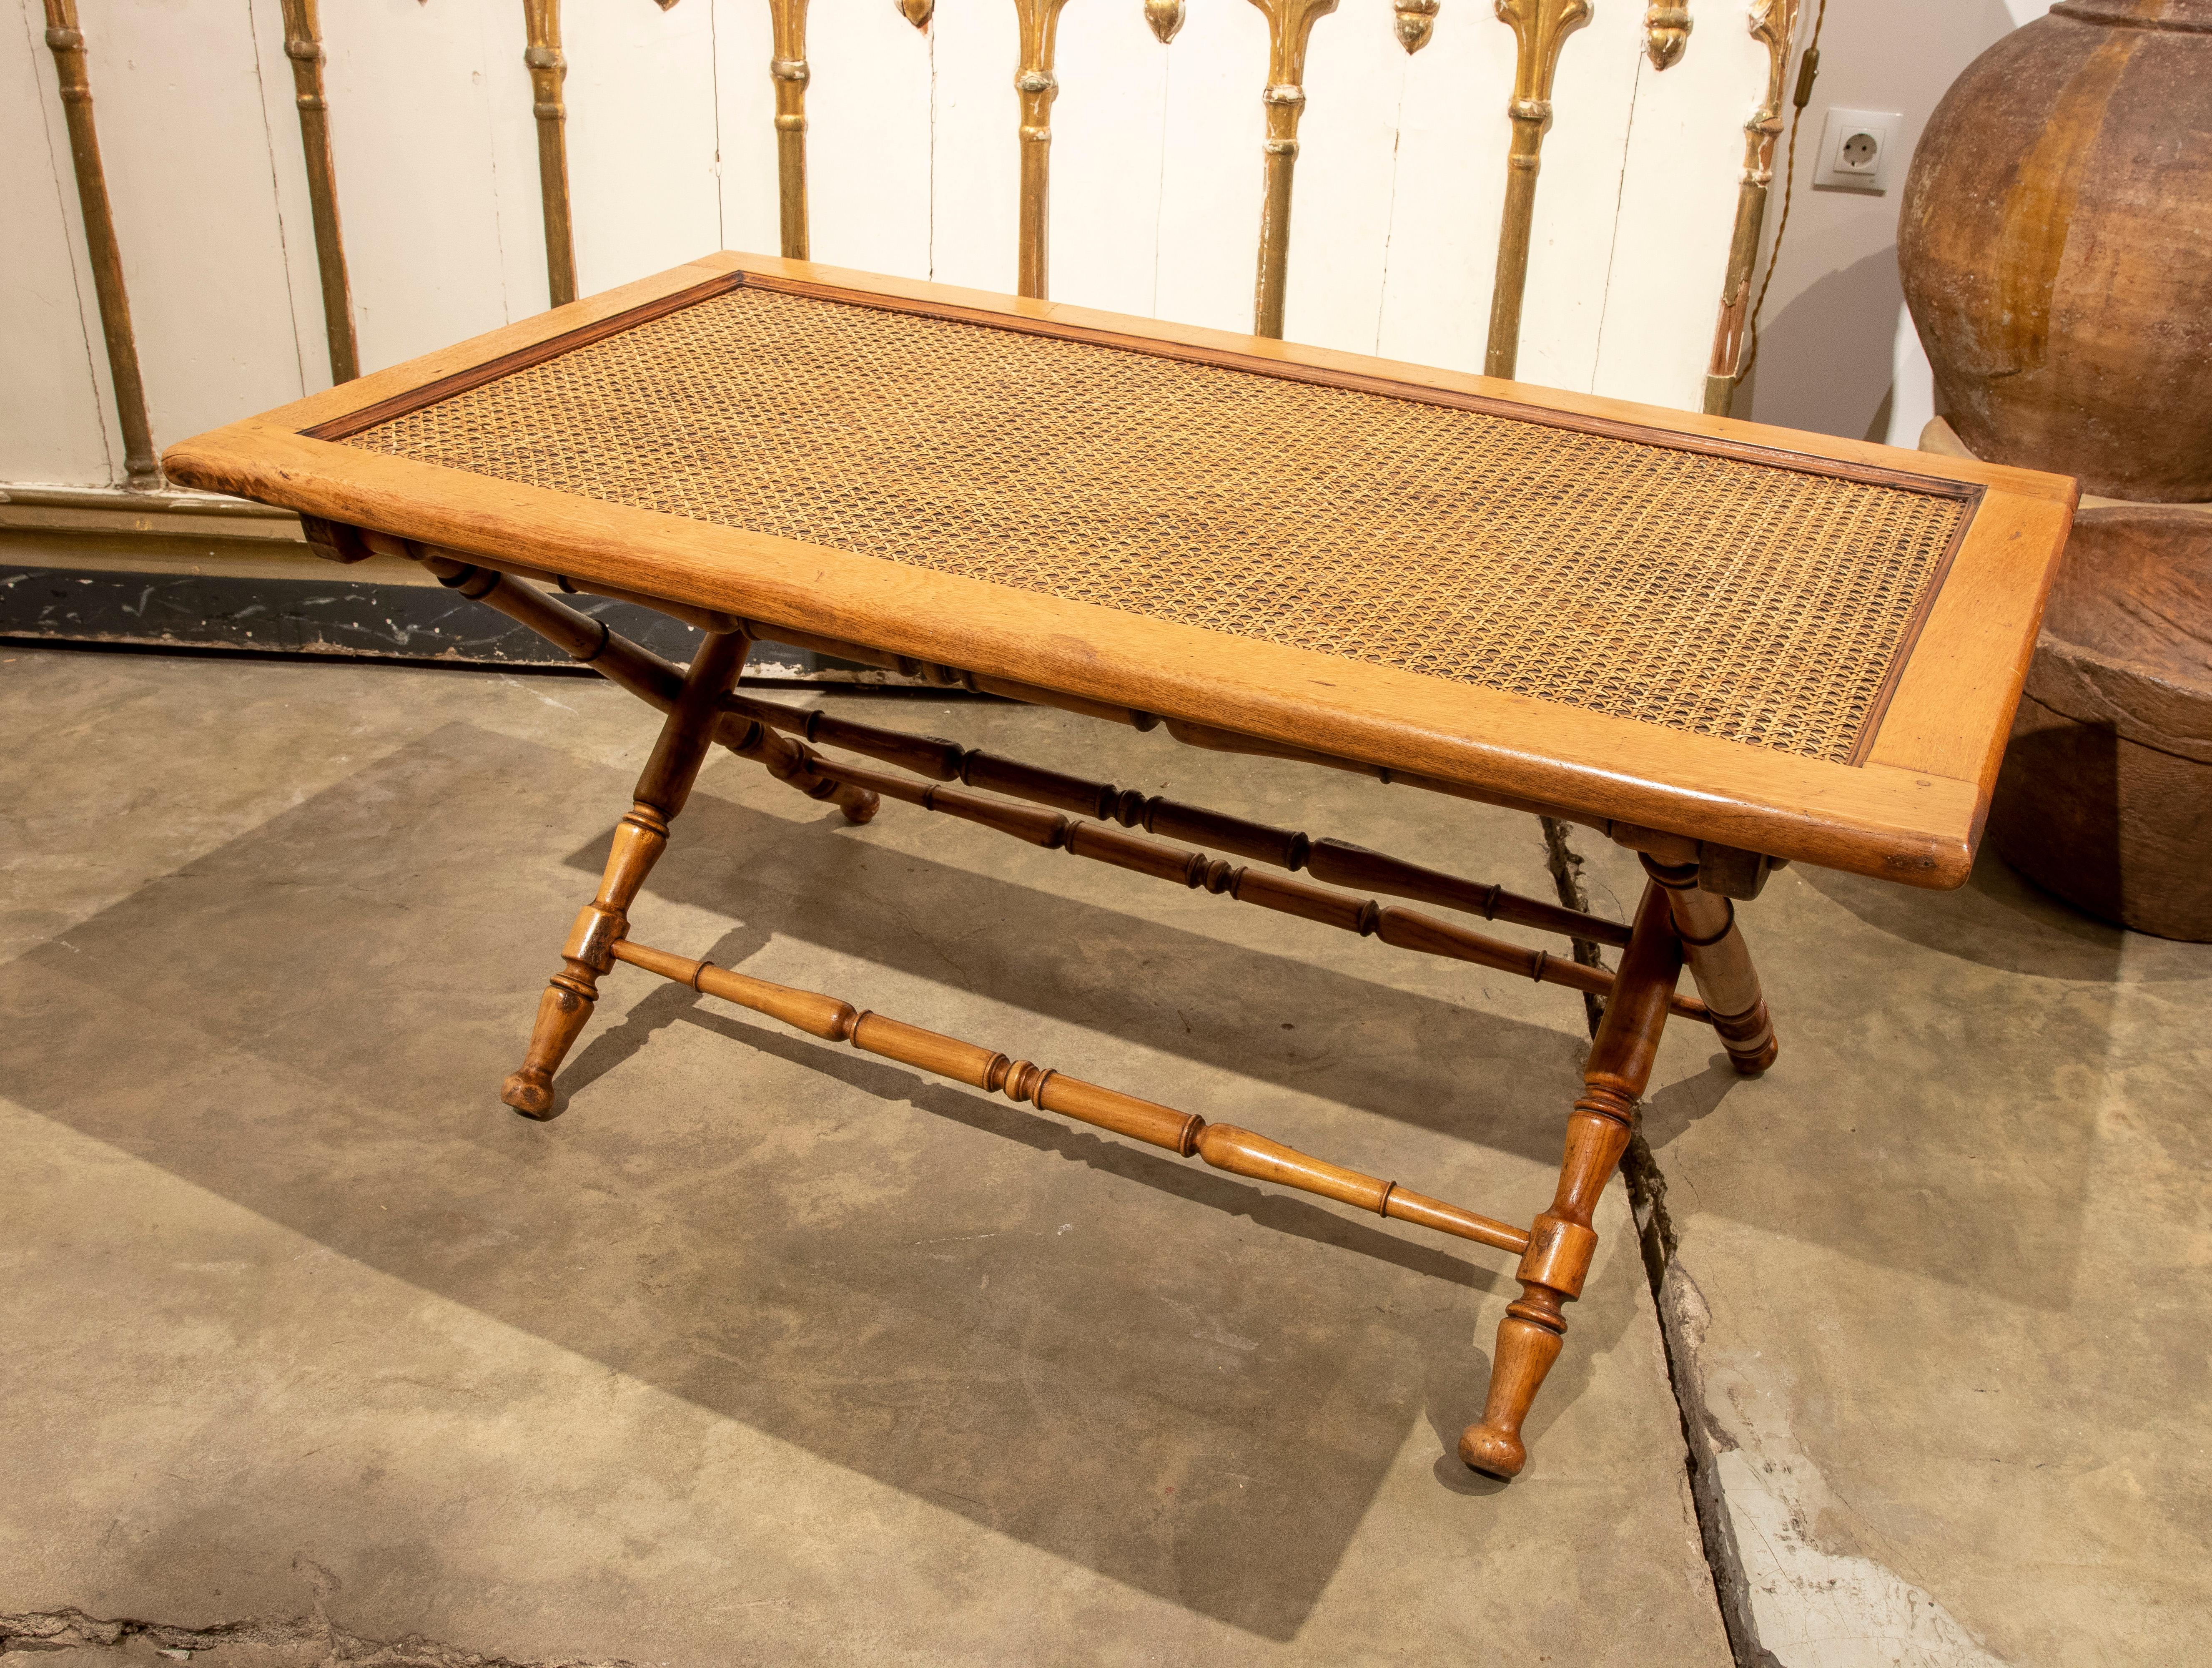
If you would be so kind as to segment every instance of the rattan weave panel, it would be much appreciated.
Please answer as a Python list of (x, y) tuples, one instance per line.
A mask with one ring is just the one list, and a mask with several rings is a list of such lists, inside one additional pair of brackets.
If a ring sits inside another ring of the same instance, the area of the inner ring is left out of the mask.
[(1822, 759), (1848, 761), (1967, 506), (1943, 496), (1097, 345), (762, 290), (740, 288), (370, 428), (347, 443), (447, 467), (808, 542), (1252, 639), (1273, 642)]

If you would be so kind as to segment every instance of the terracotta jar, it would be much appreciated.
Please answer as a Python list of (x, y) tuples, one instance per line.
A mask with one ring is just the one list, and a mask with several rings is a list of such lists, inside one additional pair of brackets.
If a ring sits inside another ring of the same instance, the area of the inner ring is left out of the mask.
[(1905, 297), (1935, 373), (1941, 411), (1977, 457), (2078, 476), (2086, 492), (2139, 501), (2212, 501), (2212, 0), (2068, 0), (2001, 40), (1966, 70), (1936, 110), (1911, 166), (1901, 206), (1899, 257)]
[(1997, 851), (2031, 879), (2095, 916), (2163, 937), (2212, 941), (2212, 516), (2179, 509), (2130, 506), (2085, 511), (2078, 519), (2045, 616), (2044, 627), (1993, 798), (1988, 834)]

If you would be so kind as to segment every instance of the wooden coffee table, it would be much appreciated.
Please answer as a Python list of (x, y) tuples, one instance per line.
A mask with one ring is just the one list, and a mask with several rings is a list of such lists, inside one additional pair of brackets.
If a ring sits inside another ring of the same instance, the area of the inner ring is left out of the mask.
[[(836, 1040), (1230, 1170), (1516, 1253), (1522, 1292), (1501, 1324), (1486, 1414), (1459, 1444), (1468, 1465), (1508, 1477), (1526, 1461), (1520, 1430), (1591, 1263), (1593, 1208), (1626, 1148), (1668, 1017), (1710, 1025), (1739, 1071), (1764, 1071), (1777, 1044), (1734, 909), (1787, 860), (1937, 888), (1965, 880), (2076, 493), (2070, 480), (1243, 337), (748, 255), (717, 254), (175, 446), (164, 461), (173, 480), (297, 509), (324, 555), (401, 554), (542, 634), (666, 715), (594, 898), (577, 918), (504, 1101), (530, 1117), (555, 1111), (554, 1075), (619, 961)], [(1554, 1200), (1527, 1228), (982, 1047), (636, 941), (629, 915), (709, 747), (719, 742), (859, 821), (889, 797), (1097, 861), (1603, 999)], [(1324, 838), (736, 692), (750, 643), (763, 636), (1169, 735), (1202, 749), (1279, 756), (1587, 825), (1638, 852), (1650, 879), (1631, 926)], [(709, 634), (688, 669), (659, 660), (539, 586), (643, 602)], [(1565, 955), (1475, 930), (1469, 916), (1565, 936), (1582, 947)]]

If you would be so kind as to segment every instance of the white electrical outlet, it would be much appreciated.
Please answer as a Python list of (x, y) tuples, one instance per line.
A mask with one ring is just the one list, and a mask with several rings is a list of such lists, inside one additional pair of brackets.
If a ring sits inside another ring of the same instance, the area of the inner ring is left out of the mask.
[(1814, 186), (1880, 192), (1887, 190), (1892, 153), (1902, 128), (1902, 114), (1832, 107), (1826, 112), (1812, 183)]

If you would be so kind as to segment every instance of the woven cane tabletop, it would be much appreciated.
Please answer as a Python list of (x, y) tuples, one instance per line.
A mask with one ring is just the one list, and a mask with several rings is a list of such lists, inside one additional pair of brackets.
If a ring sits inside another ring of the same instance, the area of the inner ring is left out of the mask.
[(1845, 478), (1443, 405), (817, 297), (741, 287), (588, 343), (366, 429), (345, 444), (450, 469), (798, 540), (1249, 639), (1291, 646), (1824, 761), (1850, 763), (1864, 740), (1972, 504), (1958, 495)]

